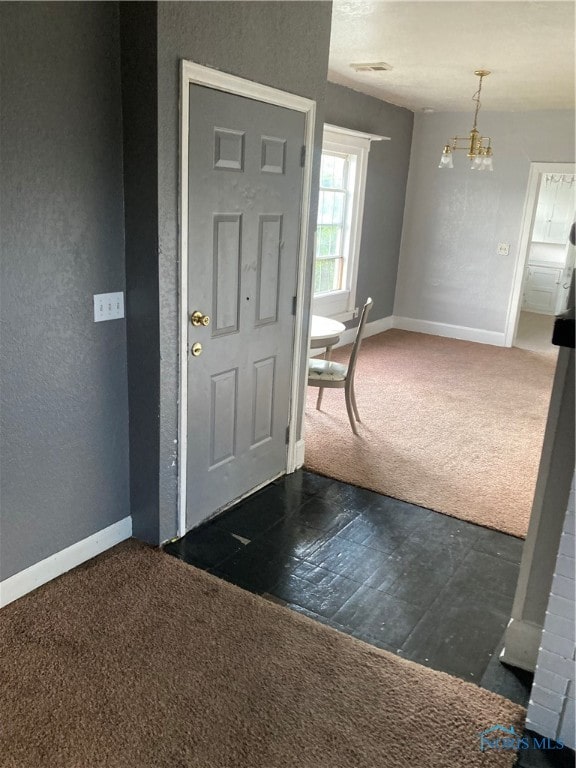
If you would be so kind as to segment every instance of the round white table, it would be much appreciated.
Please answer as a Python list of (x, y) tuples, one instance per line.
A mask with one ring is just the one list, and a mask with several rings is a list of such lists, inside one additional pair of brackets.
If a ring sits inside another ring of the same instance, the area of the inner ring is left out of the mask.
[(344, 324), (338, 321), (325, 317), (316, 315), (312, 315), (311, 322), (310, 348), (326, 348), (326, 359), (329, 359), (332, 346), (338, 342), (342, 334), (346, 329)]

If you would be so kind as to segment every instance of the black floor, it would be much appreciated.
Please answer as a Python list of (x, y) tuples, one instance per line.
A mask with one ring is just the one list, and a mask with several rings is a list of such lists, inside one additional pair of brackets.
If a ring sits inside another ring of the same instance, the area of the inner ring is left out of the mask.
[[(526, 706), (531, 682), (529, 674), (503, 666), (498, 660), (503, 634), (511, 612), (523, 542), (518, 539), (362, 489), (300, 470), (278, 481), (164, 548), (167, 552), (254, 593), (261, 594), (325, 624), (414, 661), (468, 680)], [(532, 750), (522, 753), (518, 767), (535, 768), (563, 765), (559, 752), (533, 754)]]

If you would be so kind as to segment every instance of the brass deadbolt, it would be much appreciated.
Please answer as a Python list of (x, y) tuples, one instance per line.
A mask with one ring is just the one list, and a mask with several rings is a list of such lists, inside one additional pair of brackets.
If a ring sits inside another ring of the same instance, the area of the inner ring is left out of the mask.
[(193, 312), (190, 319), (193, 326), (197, 327), (199, 326), (203, 326), (205, 327), (209, 325), (210, 321), (210, 317), (197, 310), (197, 311)]
[(202, 344), (197, 342), (192, 345), (191, 350), (192, 355), (196, 357), (198, 356), (202, 353), (203, 349)]

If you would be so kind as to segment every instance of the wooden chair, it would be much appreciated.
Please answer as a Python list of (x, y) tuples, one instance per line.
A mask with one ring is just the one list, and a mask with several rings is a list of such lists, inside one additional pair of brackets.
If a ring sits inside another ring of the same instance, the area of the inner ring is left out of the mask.
[(323, 388), (345, 388), (345, 401), (348, 415), (353, 433), (358, 434), (355, 421), (360, 422), (356, 401), (354, 387), (354, 378), (356, 363), (368, 314), (374, 301), (369, 297), (362, 310), (361, 316), (351, 354), (347, 365), (333, 362), (329, 360), (315, 359), (309, 359), (308, 366), (308, 386), (320, 387), (316, 408), (320, 410), (322, 399)]

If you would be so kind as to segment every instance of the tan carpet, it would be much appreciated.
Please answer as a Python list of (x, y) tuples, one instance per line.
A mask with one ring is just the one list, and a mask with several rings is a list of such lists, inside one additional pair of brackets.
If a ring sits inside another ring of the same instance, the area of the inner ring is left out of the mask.
[(473, 768), (477, 766), (511, 767), (515, 756), (509, 751), (480, 753), (478, 732), (494, 724), (521, 726), (525, 710), (507, 700), (455, 678), (425, 668), (380, 651), (219, 580), (161, 552), (129, 541), (0, 611), (0, 765), (4, 768), (391, 768)]
[[(519, 537), (526, 536), (541, 451), (555, 365), (556, 355), (509, 349), (396, 330), (392, 330), (364, 340), (357, 366), (356, 386), (361, 422), (358, 438), (353, 435), (347, 417), (342, 390), (325, 390), (321, 413), (315, 410), (317, 390), (309, 387), (306, 412), (306, 468), (363, 487)], [(334, 350), (333, 359), (347, 361), (350, 347)]]

